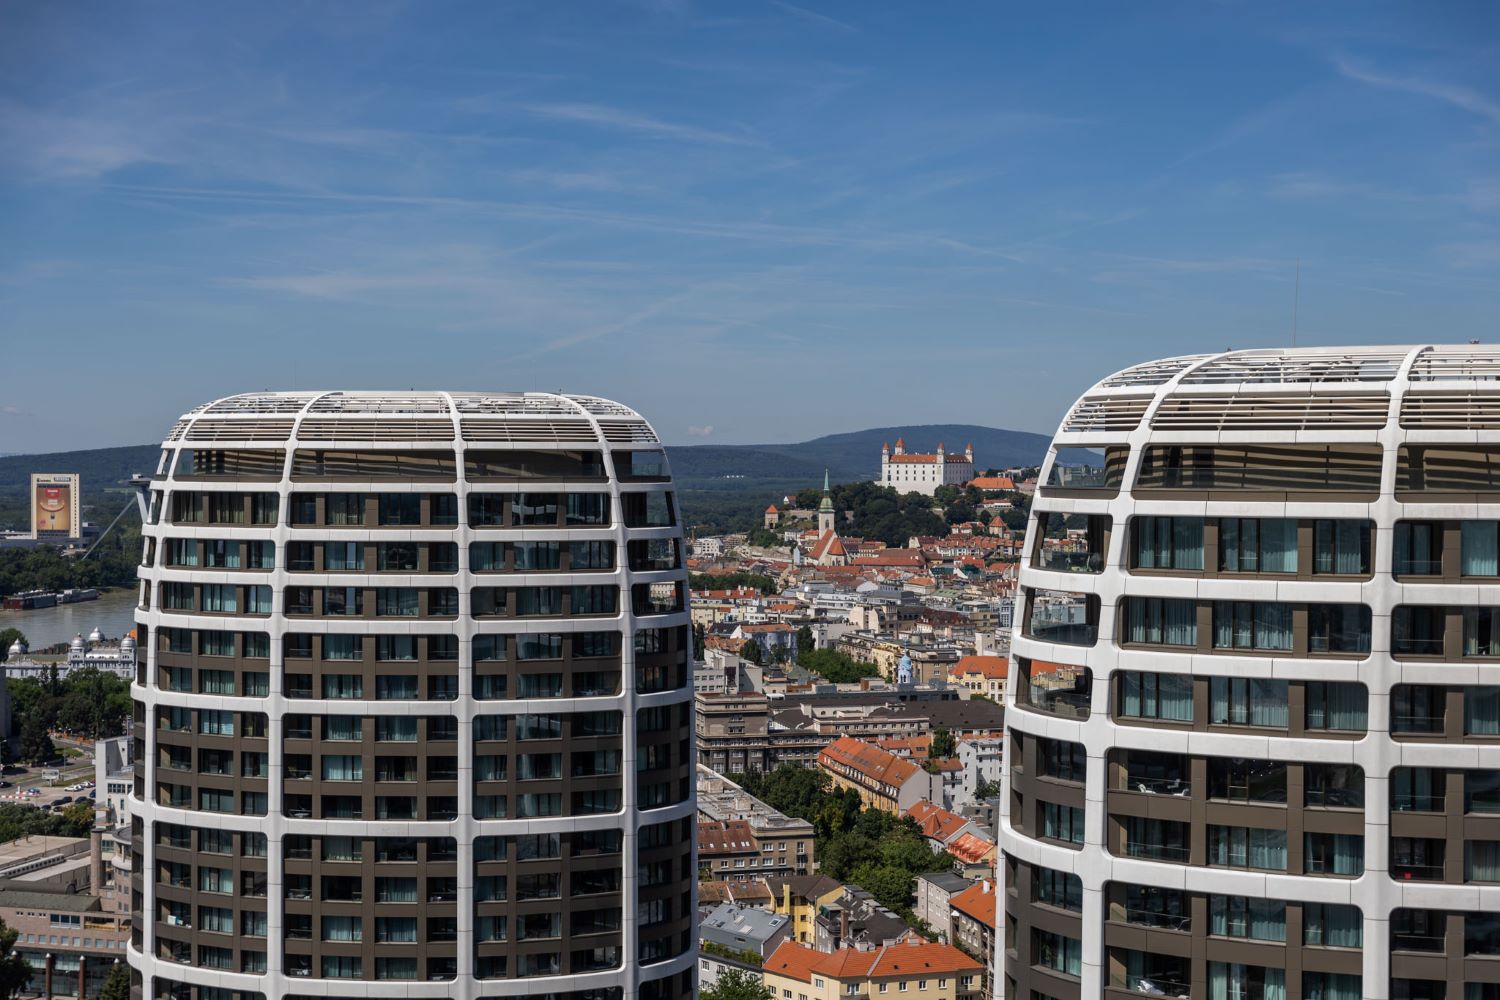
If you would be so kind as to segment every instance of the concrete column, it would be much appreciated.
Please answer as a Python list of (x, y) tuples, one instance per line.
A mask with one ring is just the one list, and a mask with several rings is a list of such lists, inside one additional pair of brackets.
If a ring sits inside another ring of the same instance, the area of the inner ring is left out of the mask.
[(51, 1000), (53, 993), (54, 955), (48, 952), (45, 957), (44, 992), (44, 996), (45, 1000)]

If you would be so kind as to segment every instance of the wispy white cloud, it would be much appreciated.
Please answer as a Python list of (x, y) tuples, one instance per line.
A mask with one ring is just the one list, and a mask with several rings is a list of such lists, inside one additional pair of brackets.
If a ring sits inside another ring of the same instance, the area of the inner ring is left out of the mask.
[(705, 425), (703, 426), (689, 426), (686, 431), (690, 436), (699, 437), (708, 437), (712, 435), (714, 431), (714, 425)]
[(1486, 119), (1500, 125), (1500, 103), (1477, 91), (1458, 85), (1420, 77), (1391, 76), (1368, 68), (1343, 55), (1334, 57), (1334, 64), (1339, 73), (1347, 78), (1372, 86), (1429, 97)]
[(757, 139), (747, 134), (726, 132), (677, 123), (634, 111), (591, 103), (543, 103), (520, 105), (520, 110), (539, 117), (641, 134), (658, 138), (705, 144), (728, 145), (758, 145)]
[(447, 196), (325, 191), (272, 191), (237, 188), (115, 184), (110, 188), (153, 199), (279, 205), (317, 203), (422, 208), (521, 219), (567, 221), (659, 233), (742, 242), (811, 247), (838, 247), (884, 252), (942, 249), (979, 257), (1006, 258), (1008, 250), (940, 232), (877, 228), (861, 225), (799, 225), (748, 219), (711, 219), (696, 215), (657, 214), (555, 204)]
[(795, 17), (816, 25), (832, 28), (844, 32), (852, 33), (859, 31), (856, 26), (823, 13), (782, 0), (770, 0), (771, 5)]
[(132, 118), (68, 114), (36, 109), (11, 100), (0, 99), (0, 135), (7, 137), (0, 145), (0, 164), (8, 163), (28, 174), (58, 179), (95, 178), (132, 164), (159, 161), (163, 158), (150, 147), (148, 137), (132, 127)]

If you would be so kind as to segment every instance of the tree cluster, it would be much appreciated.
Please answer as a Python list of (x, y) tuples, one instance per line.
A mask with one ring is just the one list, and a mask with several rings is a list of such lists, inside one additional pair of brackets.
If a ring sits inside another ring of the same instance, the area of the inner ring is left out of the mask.
[(0, 842), (6, 842), (27, 836), (84, 837), (92, 828), (94, 820), (92, 800), (85, 800), (74, 803), (68, 808), (59, 813), (22, 803), (0, 803)]
[(60, 549), (45, 544), (30, 548), (0, 548), (0, 596), (31, 590), (57, 591), (71, 588), (131, 585), (136, 579), (141, 546), (138, 526), (110, 535), (88, 559), (63, 555)]
[(747, 791), (786, 814), (808, 820), (816, 830), (819, 871), (842, 882), (855, 884), (868, 891), (883, 905), (910, 919), (915, 877), (924, 873), (951, 870), (953, 859), (947, 852), (934, 853), (913, 820), (862, 807), (857, 794), (849, 789), (834, 790), (827, 773), (791, 764), (784, 764), (768, 774), (744, 774), (735, 778)]
[(790, 548), (790, 543), (781, 535), (761, 526), (751, 527), (747, 533), (746, 544), (753, 547), (774, 549), (781, 548)]
[(132, 709), (129, 683), (116, 675), (90, 667), (74, 670), (64, 679), (54, 669), (46, 679), (16, 678), (8, 682), (12, 712), (12, 732), (20, 732), (20, 757), (30, 761), (46, 760), (53, 756), (48, 729), (60, 729), (94, 738), (119, 735)]
[(742, 587), (753, 588), (763, 594), (773, 594), (777, 588), (775, 579), (768, 575), (742, 571), (729, 573), (713, 574), (692, 573), (689, 577), (690, 587), (695, 590), (731, 590)]
[(855, 660), (847, 655), (831, 649), (812, 649), (799, 653), (797, 660), (798, 665), (832, 683), (854, 683), (864, 678), (881, 676), (879, 670), (874, 664)]
[(740, 969), (729, 969), (720, 973), (715, 984), (700, 991), (701, 1000), (775, 1000), (774, 991), (765, 985), (758, 975)]
[[(852, 525), (840, 520), (840, 532), (867, 539), (880, 540), (893, 547), (902, 546), (914, 535), (947, 535), (947, 525), (944, 518), (933, 512), (933, 499), (916, 493), (900, 494), (894, 489), (867, 482), (834, 485), (831, 489), (833, 503), (838, 510), (852, 515)], [(798, 493), (798, 505), (816, 507), (821, 500), (821, 490), (812, 489)]]

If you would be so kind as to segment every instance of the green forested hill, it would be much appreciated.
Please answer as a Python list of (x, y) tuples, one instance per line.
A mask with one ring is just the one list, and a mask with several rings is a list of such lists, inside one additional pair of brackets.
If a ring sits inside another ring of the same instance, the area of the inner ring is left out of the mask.
[(806, 442), (778, 445), (709, 445), (669, 446), (669, 453), (674, 477), (688, 486), (707, 487), (710, 481), (731, 477), (778, 482), (813, 479), (820, 483), (825, 466), (834, 481), (870, 480), (878, 477), (881, 445), (904, 437), (909, 452), (932, 452), (940, 441), (952, 452), (962, 451), (966, 444), (974, 444), (977, 469), (1039, 465), (1051, 440), (1044, 435), (972, 425), (928, 425), (878, 428), (821, 437)]
[(151, 444), (34, 455), (16, 455), (0, 458), (0, 494), (24, 494), (29, 485), (29, 478), (32, 473), (78, 473), (82, 478), (82, 485), (85, 495), (117, 485), (137, 472), (148, 475), (154, 472), (160, 452), (160, 445)]
[[(674, 476), (689, 486), (707, 487), (713, 482), (752, 480), (761, 483), (805, 483), (821, 480), (825, 466), (835, 481), (871, 480), (878, 474), (880, 445), (904, 436), (909, 452), (931, 452), (941, 440), (952, 451), (961, 451), (968, 442), (974, 445), (978, 469), (1039, 464), (1049, 443), (1044, 435), (972, 425), (932, 425), (877, 428), (821, 437), (801, 443), (760, 445), (690, 445), (668, 446)], [(160, 450), (156, 444), (34, 455), (16, 455), (0, 458), (0, 494), (24, 494), (32, 472), (75, 472), (81, 474), (86, 494), (118, 484), (134, 473), (152, 473)]]

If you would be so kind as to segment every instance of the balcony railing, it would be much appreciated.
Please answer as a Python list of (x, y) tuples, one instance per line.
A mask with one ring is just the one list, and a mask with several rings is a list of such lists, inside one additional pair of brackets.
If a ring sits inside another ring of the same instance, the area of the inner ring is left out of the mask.
[(1392, 932), (1392, 951), (1443, 952), (1446, 946), (1444, 937), (1439, 935), (1424, 935), (1411, 933)]
[(1190, 850), (1187, 846), (1153, 843), (1127, 842), (1126, 851), (1127, 856), (1151, 860), (1186, 862), (1190, 857)]
[(1039, 568), (1051, 571), (1085, 573), (1097, 574), (1103, 571), (1103, 554), (1071, 550), (1059, 550), (1044, 547), (1038, 554), (1037, 564)]
[(1431, 812), (1443, 812), (1445, 808), (1445, 796), (1441, 794), (1399, 794), (1392, 795), (1392, 807), (1394, 811)]
[(1125, 912), (1126, 923), (1178, 931), (1189, 931), (1191, 927), (1191, 916), (1186, 914), (1174, 914), (1151, 910), (1126, 907)]
[(1191, 783), (1185, 778), (1150, 778), (1127, 776), (1125, 790), (1149, 794), (1160, 794), (1178, 797), (1185, 797), (1191, 795)]
[(1143, 976), (1134, 978), (1128, 978), (1122, 983), (1122, 988), (1131, 992), (1152, 996), (1175, 997), (1187, 1000), (1191, 997), (1191, 988), (1188, 982), (1157, 976)]
[(1032, 707), (1047, 713), (1070, 718), (1087, 719), (1090, 714), (1090, 695), (1082, 693), (1064, 690), (1038, 690), (1033, 687), (1030, 700)]
[(1407, 715), (1397, 714), (1392, 717), (1393, 732), (1400, 733), (1441, 733), (1444, 728), (1444, 717), (1440, 715)]
[(1393, 862), (1391, 868), (1391, 873), (1393, 878), (1399, 881), (1442, 881), (1444, 877), (1444, 866), (1440, 864), (1408, 864)]
[(1428, 638), (1400, 637), (1393, 640), (1393, 651), (1394, 655), (1419, 656), (1441, 656), (1444, 652), (1444, 641), (1442, 637)]

